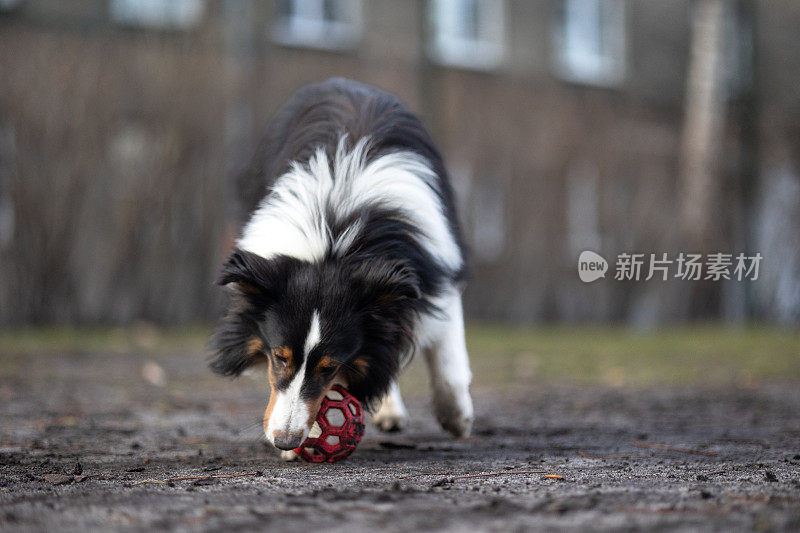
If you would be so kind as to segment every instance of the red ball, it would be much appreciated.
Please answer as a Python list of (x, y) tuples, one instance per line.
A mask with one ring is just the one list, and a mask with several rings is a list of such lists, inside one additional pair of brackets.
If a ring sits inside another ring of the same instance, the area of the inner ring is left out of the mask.
[(363, 411), (360, 402), (345, 389), (338, 385), (334, 385), (323, 399), (314, 424), (308, 437), (301, 446), (294, 450), (300, 457), (306, 461), (317, 463), (328, 462), (335, 462), (345, 459), (353, 452), (363, 436), (365, 427)]

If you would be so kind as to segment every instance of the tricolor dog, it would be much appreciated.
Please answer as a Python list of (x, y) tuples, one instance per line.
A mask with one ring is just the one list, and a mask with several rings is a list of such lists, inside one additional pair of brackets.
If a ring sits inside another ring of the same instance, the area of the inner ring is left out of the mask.
[(213, 335), (213, 370), (232, 377), (259, 363), (267, 365), (271, 392), (262, 424), (268, 440), (282, 451), (297, 448), (308, 435), (323, 396), (334, 383), (340, 383), (373, 411), (373, 420), (381, 430), (398, 430), (408, 418), (396, 381), (400, 369), (416, 352), (421, 352), (430, 370), (435, 414), (442, 427), (457, 437), (469, 434), (474, 413), (468, 388), (471, 377), (465, 343), (460, 292), (466, 272), (463, 246), (450, 183), (441, 157), (424, 125), (393, 95), (370, 86), (345, 79), (333, 79), (298, 89), (274, 116), (249, 171), (239, 181), (240, 196), (249, 214), (236, 246), (223, 268), (218, 282), (231, 290), (230, 308)]

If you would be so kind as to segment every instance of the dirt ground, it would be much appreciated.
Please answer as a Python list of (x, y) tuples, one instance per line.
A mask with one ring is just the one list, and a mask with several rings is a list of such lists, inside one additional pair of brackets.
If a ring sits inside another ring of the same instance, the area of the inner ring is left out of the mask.
[[(283, 462), (264, 443), (258, 424), (266, 399), (263, 385), (251, 380), (228, 381), (210, 375), (198, 353), (78, 353), (0, 354), (0, 530), (193, 529), (252, 529), (348, 531), (478, 530), (658, 528), (671, 530), (706, 529), (800, 530), (800, 388), (795, 382), (739, 388), (579, 386), (531, 381), (529, 386), (501, 390), (480, 386), (473, 390), (477, 413), (473, 438), (452, 441), (437, 428), (427, 407), (428, 395), (406, 395), (413, 422), (403, 434), (381, 434), (372, 426), (351, 459), (330, 466)], [(191, 475), (200, 479), (168, 481)]]

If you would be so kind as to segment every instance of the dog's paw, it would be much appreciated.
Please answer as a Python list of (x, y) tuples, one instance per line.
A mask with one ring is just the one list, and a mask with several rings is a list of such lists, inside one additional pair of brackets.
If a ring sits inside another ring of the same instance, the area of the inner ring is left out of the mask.
[(408, 414), (402, 401), (399, 390), (395, 384), (391, 390), (383, 399), (379, 407), (372, 417), (372, 421), (380, 431), (387, 432), (395, 432), (400, 431), (405, 428), (408, 420)]
[(297, 461), (299, 458), (298, 454), (292, 450), (284, 450), (280, 452), (280, 456), (281, 460), (288, 462)]
[(471, 416), (463, 416), (458, 418), (447, 417), (438, 419), (442, 428), (448, 432), (455, 438), (470, 437), (473, 420)]
[(471, 397), (466, 386), (464, 387), (459, 387), (455, 390), (448, 387), (437, 388), (434, 392), (433, 405), (435, 415), (442, 428), (457, 438), (470, 436), (473, 420), (473, 407)]
[(407, 424), (408, 418), (405, 413), (396, 412), (380, 409), (372, 418), (373, 422), (378, 429), (383, 432), (397, 432), (403, 430)]

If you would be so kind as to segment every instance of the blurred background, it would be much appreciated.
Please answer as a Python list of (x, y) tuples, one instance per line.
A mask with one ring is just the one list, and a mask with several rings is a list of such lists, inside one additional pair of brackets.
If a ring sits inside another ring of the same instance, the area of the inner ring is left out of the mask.
[[(589, 524), (589, 528), (700, 529), (797, 530), (799, 526), (800, 349), (800, 0), (0, 0), (0, 529), (110, 530), (130, 524), (138, 529), (290, 528), (301, 519), (345, 526), (363, 515), (383, 530), (446, 527), (451, 516), (477, 530)], [(428, 410), (428, 372), (418, 356), (399, 380), (412, 418), (400, 441), (371, 429), (345, 469), (308, 472), (284, 466), (262, 445), (266, 379), (225, 381), (205, 365), (211, 328), (224, 309), (225, 295), (213, 282), (242, 225), (234, 184), (254, 153), (270, 117), (296, 88), (334, 76), (351, 77), (394, 92), (428, 125), (451, 173), (473, 270), (464, 298), (476, 413), (473, 439), (447, 440)], [(719, 253), (762, 257), (757, 281), (615, 280), (616, 259), (622, 254)], [(609, 260), (607, 278), (584, 284), (578, 276), (578, 256), (589, 249)], [(525, 472), (557, 473), (560, 480), (475, 476)], [(243, 476), (206, 488), (216, 474)]]
[[(238, 230), (233, 181), (252, 155), (269, 117), (296, 87), (335, 75), (355, 78), (393, 91), (428, 123), (450, 167), (472, 256), (473, 276), (465, 296), (466, 315), (474, 322), (521, 324), (621, 323), (642, 328), (701, 320), (737, 324), (798, 325), (800, 315), (800, 4), (792, 0), (413, 0), (0, 0), (0, 325), (208, 325), (221, 311), (224, 295), (211, 283)], [(611, 278), (584, 285), (576, 274), (580, 251), (594, 249), (612, 262), (619, 253), (742, 252), (764, 256), (757, 282), (615, 281)]]

